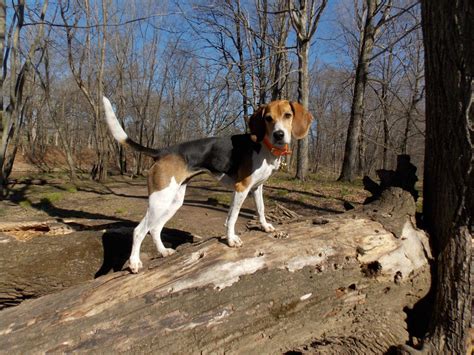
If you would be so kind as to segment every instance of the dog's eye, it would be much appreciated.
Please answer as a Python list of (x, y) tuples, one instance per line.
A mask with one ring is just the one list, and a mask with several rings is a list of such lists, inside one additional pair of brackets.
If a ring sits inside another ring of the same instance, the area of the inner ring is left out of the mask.
[(284, 116), (285, 119), (289, 119), (292, 118), (292, 114), (290, 113), (285, 113)]
[(266, 116), (264, 117), (265, 121), (266, 121), (270, 123), (273, 121), (272, 117), (270, 116)]

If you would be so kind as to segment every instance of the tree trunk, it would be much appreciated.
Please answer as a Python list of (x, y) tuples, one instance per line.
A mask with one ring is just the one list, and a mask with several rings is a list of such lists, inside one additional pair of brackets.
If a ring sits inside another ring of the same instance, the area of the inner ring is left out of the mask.
[[(140, 145), (146, 145), (143, 141), (144, 137), (145, 121), (145, 116), (144, 112), (142, 112), (138, 114), (139, 119), (140, 117), (139, 128), (139, 136), (138, 141)], [(137, 152), (137, 160), (135, 176), (139, 176), (142, 174), (143, 156), (141, 152)], [(140, 112), (140, 109), (136, 110)]]
[[(287, 54), (285, 50), (287, 46), (285, 46), (288, 35), (289, 23), (286, 14), (279, 14), (276, 21), (276, 26), (278, 30), (278, 37), (276, 47), (271, 47), (270, 50), (276, 52), (273, 56), (274, 58), (271, 69), (273, 85), (271, 97), (272, 101), (280, 99), (284, 96), (282, 92), (283, 89), (286, 85), (286, 81), (289, 74), (285, 65)], [(282, 0), (279, 5), (279, 11), (284, 9), (286, 6)]]
[[(365, 133), (364, 130), (364, 124), (363, 120), (361, 120), (361, 124), (359, 137), (358, 148), (357, 161), (358, 163), (356, 173), (359, 176), (366, 174), (368, 174), (369, 173), (365, 171), (367, 166), (366, 155), (366, 141), (364, 138)], [(362, 117), (365, 116), (363, 112)]]
[(53, 109), (53, 106), (51, 102), (51, 97), (50, 93), (51, 89), (49, 57), (49, 49), (45, 47), (44, 70), (44, 75), (43, 88), (45, 95), (46, 105), (50, 116), (57, 133), (56, 138), (56, 145), (57, 147), (59, 142), (66, 156), (66, 162), (68, 166), (70, 179), (74, 182), (77, 180), (76, 167), (72, 149), (73, 146), (68, 139), (68, 134), (66, 133), (64, 128), (59, 121), (62, 120), (65, 127), (66, 125), (66, 115), (64, 97), (61, 103), (61, 109), (59, 113), (57, 109)]
[[(421, 86), (424, 75), (424, 65), (422, 56), (423, 54), (423, 46), (420, 45), (416, 48), (413, 61), (414, 82), (411, 88), (411, 93), (410, 104), (407, 110), (406, 115), (405, 129), (404, 132), (401, 147), (401, 154), (409, 154), (408, 146), (408, 142), (411, 128), (414, 117), (417, 111), (417, 106), (419, 102), (423, 99), (424, 95), (424, 90), (423, 86)], [(418, 41), (418, 35), (417, 38)], [(420, 40), (421, 43), (421, 37)]]
[[(298, 101), (302, 104), (305, 109), (308, 109), (309, 103), (309, 70), (308, 66), (309, 54), (309, 47), (310, 43), (308, 39), (303, 41), (299, 40), (298, 43), (298, 59), (299, 67), (298, 78), (299, 76), (298, 84)], [(297, 159), (296, 178), (302, 181), (305, 180), (308, 172), (309, 160), (308, 153), (309, 155), (309, 140), (307, 136), (297, 142)]]
[(382, 169), (388, 169), (388, 154), (389, 136), (388, 117), (384, 116), (386, 115), (384, 113), (383, 124), (383, 132), (384, 136), (383, 143), (383, 148), (382, 165)]
[[(76, 26), (78, 19), (75, 15), (75, 23), (71, 25), (68, 22), (69, 16), (66, 11), (70, 11), (70, 7), (64, 6), (60, 6), (60, 10), (66, 34), (67, 44), (67, 52), (68, 64), (74, 79), (76, 83), (92, 109), (93, 115), (93, 133), (91, 136), (96, 154), (95, 161), (90, 174), (92, 179), (100, 181), (104, 181), (107, 177), (106, 141), (105, 136), (106, 129), (101, 118), (101, 107), (100, 103), (103, 95), (105, 56), (105, 52), (107, 40), (107, 7), (106, 0), (102, 0), (102, 20), (103, 26), (99, 26), (98, 54), (98, 58), (95, 64), (98, 69), (95, 82), (91, 82), (91, 72), (88, 73), (89, 77), (85, 81), (83, 77), (83, 71), (86, 57), (89, 64), (92, 60), (93, 56), (91, 41), (92, 31), (87, 29), (84, 48), (80, 54), (79, 63), (76, 64), (76, 55), (77, 49), (73, 48), (74, 37), (77, 30)], [(86, 0), (84, 3), (84, 9), (86, 22), (86, 26), (94, 27), (90, 23), (91, 15), (90, 1)]]
[(368, 0), (366, 14), (364, 29), (361, 35), (361, 44), (356, 72), (350, 118), (347, 134), (344, 156), (341, 173), (338, 181), (353, 181), (356, 177), (359, 161), (359, 141), (361, 133), (364, 108), (365, 92), (368, 77), (368, 73), (372, 51), (374, 45), (375, 29), (373, 22), (373, 17), (377, 10), (377, 2), (374, 0)]
[[(4, 0), (0, 0), (0, 62), (3, 68), (4, 56), (5, 37), (6, 31), (6, 6)], [(4, 111), (4, 100), (3, 102), (4, 93), (3, 88), (4, 82), (3, 73), (0, 77), (0, 132), (2, 143), (5, 136), (6, 139), (7, 127), (7, 118)], [(3, 150), (3, 143), (0, 147), (0, 197), (4, 196), (4, 189), (6, 185), (6, 178), (3, 173), (2, 163), (5, 152)]]
[(267, 78), (266, 63), (268, 55), (268, 44), (267, 46), (268, 40), (267, 30), (268, 28), (268, 0), (261, 0), (257, 0), (256, 7), (257, 7), (259, 26), (259, 33), (260, 39), (258, 46), (258, 61), (257, 65), (258, 69), (259, 89), (259, 102), (264, 104), (267, 100)]
[[(308, 2), (307, 0), (297, 2), (299, 6), (295, 6), (294, 1), (288, 1), (288, 8), (292, 25), (295, 30), (297, 38), (298, 72), (298, 100), (306, 110), (309, 106), (309, 67), (308, 69), (309, 57), (310, 41), (317, 29), (318, 24), (322, 14), (327, 4), (327, 0), (322, 0), (321, 2), (313, 1)], [(297, 166), (296, 177), (300, 180), (305, 180), (308, 170), (308, 155), (309, 151), (308, 136), (307, 136), (297, 142)]]
[(104, 83), (105, 59), (107, 40), (107, 26), (106, 26), (108, 19), (108, 5), (107, 0), (102, 0), (101, 9), (102, 7), (102, 20), (104, 24), (102, 28), (100, 46), (99, 69), (97, 76), (97, 87), (95, 105), (95, 117), (97, 124), (97, 142), (98, 140), (97, 149), (98, 147), (97, 156), (97, 179), (102, 182), (107, 179), (108, 167), (107, 154), (108, 150), (106, 144), (105, 133), (107, 132), (107, 128), (105, 128), (105, 123), (102, 118), (101, 104), (103, 95)]
[[(236, 1), (237, 8), (237, 12), (234, 16), (234, 20), (236, 35), (236, 48), (238, 53), (239, 61), (238, 67), (239, 69), (240, 79), (242, 94), (242, 108), (243, 112), (244, 122), (247, 122), (247, 118), (249, 117), (248, 106), (247, 88), (246, 71), (245, 60), (243, 50), (243, 45), (241, 29), (241, 15), (240, 0)], [(263, 102), (259, 103), (263, 105)]]
[[(7, 193), (8, 175), (6, 171), (5, 166), (7, 159), (7, 152), (12, 130), (11, 114), (3, 107), (3, 97), (8, 95), (4, 90), (5, 79), (2, 71), (0, 76), (1, 84), (1, 127), (0, 125), (1, 133), (0, 156), (0, 197), (4, 197)], [(0, 32), (1, 48), (2, 68), (6, 68), (8, 64), (3, 62), (9, 59), (4, 57), (4, 53), (6, 30), (6, 6), (4, 1), (0, 1)], [(12, 56), (15, 50), (13, 47), (11, 50)], [(17, 41), (13, 43), (17, 46)]]
[(435, 300), (431, 323), (431, 331), (425, 347), (437, 353), (447, 353), (466, 354), (469, 336), (468, 329), (471, 318), (471, 295), (470, 270), (473, 214), (474, 193), (474, 157), (473, 153), (474, 81), (474, 2), (470, 0), (451, 1), (447, 0), (434, 1), (424, 0), (422, 4), (422, 21), (425, 49), (426, 105), (426, 125), (424, 187), (424, 219), (433, 241), (437, 263), (435, 281)]
[[(383, 81), (381, 85), (381, 92), (379, 98), (382, 108), (383, 151), (382, 156), (382, 169), (388, 169), (388, 150), (390, 142), (389, 119), (390, 114), (389, 91), (389, 85), (392, 78), (392, 68), (394, 55), (393, 54), (393, 48), (390, 48), (389, 52), (389, 56), (387, 60), (386, 67), (383, 68)], [(406, 150), (402, 153), (406, 155)]]
[(408, 141), (410, 132), (410, 128), (412, 124), (413, 117), (416, 111), (416, 107), (418, 103), (422, 98), (422, 94), (420, 94), (419, 90), (419, 86), (421, 78), (417, 72), (414, 83), (410, 100), (410, 105), (406, 113), (406, 119), (404, 132), (402, 141), (401, 152), (403, 154), (408, 154)]
[[(9, 51), (11, 59), (4, 57), (2, 65), (9, 73), (9, 92), (5, 93), (2, 89), (2, 95), (9, 96), (9, 104), (7, 108), (2, 110), (2, 134), (0, 148), (0, 196), (6, 195), (6, 186), (8, 182), (8, 178), (11, 173), (17, 150), (19, 141), (19, 132), (22, 127), (25, 109), (24, 104), (27, 100), (23, 96), (24, 87), (29, 71), (34, 53), (37, 48), (37, 43), (42, 36), (42, 25), (39, 26), (39, 30), (28, 52), (27, 52), (25, 61), (21, 65), (21, 48), (20, 43), (22, 38), (20, 34), (24, 24), (24, 15), (25, 5), (24, 0), (19, 0), (16, 6), (14, 18), (16, 22), (15, 29), (10, 31), (9, 37), (11, 41)], [(46, 10), (48, 2), (44, 2), (42, 16)], [(2, 10), (1, 16), (7, 14)], [(4, 17), (3, 21), (7, 20)]]

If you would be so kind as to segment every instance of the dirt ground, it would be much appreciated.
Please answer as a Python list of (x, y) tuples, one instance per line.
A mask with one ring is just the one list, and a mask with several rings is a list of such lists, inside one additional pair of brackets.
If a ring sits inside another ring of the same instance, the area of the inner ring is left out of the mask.
[[(121, 176), (110, 177), (106, 184), (85, 180), (72, 184), (66, 176), (47, 174), (32, 176), (16, 174), (13, 178), (10, 197), (0, 202), (0, 219), (4, 222), (21, 222), (40, 221), (53, 218), (59, 222), (70, 225), (74, 229), (90, 226), (98, 226), (113, 222), (119, 222), (129, 225), (136, 225), (144, 215), (147, 207), (147, 197), (146, 178), (133, 178)], [(344, 212), (349, 204), (356, 206), (361, 203), (367, 195), (360, 184), (335, 183), (331, 178), (325, 178), (313, 175), (304, 183), (296, 181), (288, 173), (278, 172), (264, 186), (264, 196), (266, 211), (270, 211), (278, 205), (283, 206), (302, 216)], [(231, 199), (231, 192), (222, 187), (211, 178), (201, 174), (190, 182), (187, 189), (184, 205), (167, 224), (163, 235), (172, 230), (190, 233), (198, 239), (225, 235), (224, 223)], [(240, 214), (237, 225), (237, 232), (245, 232), (247, 223), (255, 216), (255, 208), (253, 199), (250, 195), (245, 202)], [(20, 238), (30, 238), (40, 234), (41, 230), (30, 233), (16, 236)]]

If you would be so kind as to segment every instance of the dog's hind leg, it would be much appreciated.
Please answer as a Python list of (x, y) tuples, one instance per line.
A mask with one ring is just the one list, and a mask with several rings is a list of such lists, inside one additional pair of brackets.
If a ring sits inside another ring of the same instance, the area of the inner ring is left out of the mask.
[(133, 242), (131, 254), (129, 261), (129, 266), (132, 272), (137, 273), (142, 266), (142, 263), (140, 259), (140, 248), (144, 238), (148, 232), (148, 217), (149, 213), (148, 210), (146, 214), (139, 224), (134, 230), (133, 235)]
[[(174, 249), (165, 247), (161, 239), (161, 232), (164, 226), (174, 215), (178, 209), (182, 206), (184, 199), (186, 189), (186, 185), (184, 183), (183, 185), (174, 187), (170, 186), (165, 189), (161, 194), (154, 196), (150, 196), (150, 211), (151, 213), (149, 221), (149, 229), (159, 253), (164, 257), (171, 255), (175, 253)], [(165, 203), (165, 201), (169, 201), (169, 203)]]

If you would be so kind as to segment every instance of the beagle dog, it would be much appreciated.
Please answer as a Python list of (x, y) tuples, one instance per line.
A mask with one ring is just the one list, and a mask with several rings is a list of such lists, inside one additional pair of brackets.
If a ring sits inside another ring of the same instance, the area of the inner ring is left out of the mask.
[(292, 136), (297, 139), (305, 137), (309, 130), (313, 117), (301, 104), (284, 100), (274, 101), (258, 108), (248, 121), (251, 134), (241, 134), (228, 137), (210, 137), (187, 142), (161, 149), (154, 149), (142, 146), (129, 138), (118, 122), (110, 102), (107, 98), (103, 97), (106, 121), (113, 136), (119, 142), (152, 157), (155, 161), (148, 173), (148, 183), (149, 203), (147, 213), (133, 232), (133, 244), (129, 264), (131, 271), (136, 274), (142, 266), (139, 255), (141, 243), (149, 231), (159, 252), (164, 257), (172, 254), (176, 251), (164, 246), (161, 239), (162, 228), (183, 204), (187, 183), (192, 177), (205, 172), (210, 174), (223, 184), (232, 188), (234, 194), (225, 224), (227, 231), (226, 237), (228, 245), (232, 247), (240, 247), (243, 243), (235, 231), (235, 224), (242, 205), (249, 192), (253, 192), (260, 224), (265, 232), (271, 232), (276, 229), (265, 219), (262, 185), (280, 165), (283, 156), (290, 154), (288, 148)]

